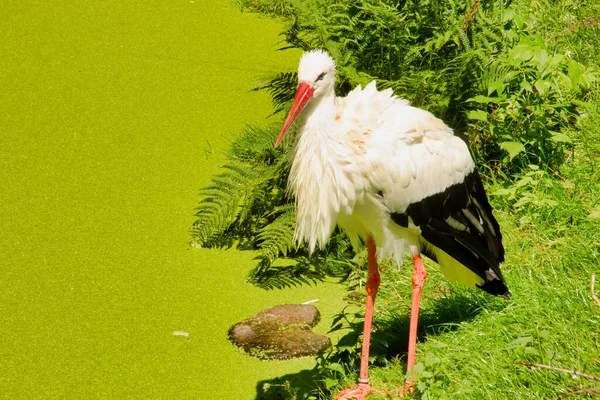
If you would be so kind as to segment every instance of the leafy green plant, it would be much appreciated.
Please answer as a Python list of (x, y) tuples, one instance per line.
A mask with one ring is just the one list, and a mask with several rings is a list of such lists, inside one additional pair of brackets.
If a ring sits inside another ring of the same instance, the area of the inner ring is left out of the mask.
[[(564, 54), (553, 54), (541, 36), (521, 33), (518, 37), (518, 42), (505, 56), (494, 60), (481, 80), (481, 85), (486, 95), (478, 95), (468, 100), (477, 107), (467, 112), (467, 116), (472, 122), (472, 129), (476, 138), (477, 149), (486, 160), (498, 157), (506, 164), (515, 163), (520, 167), (533, 163), (554, 168), (562, 163), (565, 147), (572, 145), (572, 139), (566, 132), (575, 124), (579, 114), (578, 104), (583, 91), (590, 88), (596, 77), (595, 73)], [(499, 154), (501, 148), (506, 155)]]
[[(449, 1), (432, 1), (425, 6), (417, 1), (396, 2), (381, 0), (355, 1), (315, 0), (308, 2), (289, 0), (294, 15), (284, 33), (288, 46), (306, 50), (318, 47), (327, 49), (339, 62), (337, 91), (342, 95), (355, 86), (376, 79), (381, 87), (392, 87), (397, 95), (433, 112), (460, 133), (464, 133), (470, 138), (475, 156), (482, 162), (515, 171), (532, 164), (553, 168), (560, 165), (572, 141), (567, 132), (574, 126), (587, 93), (597, 79), (597, 71), (575, 60), (575, 52), (566, 49), (563, 41), (549, 40), (542, 34), (549, 35), (538, 19), (527, 17), (543, 8), (528, 9), (517, 4), (475, 0), (470, 3)], [(281, 73), (263, 88), (272, 94), (277, 112), (294, 96), (295, 73)], [(588, 19), (582, 26), (576, 25), (576, 31), (592, 39), (598, 34), (586, 31), (594, 22)]]
[(536, 165), (529, 165), (527, 170), (513, 182), (507, 181), (504, 186), (493, 191), (490, 195), (499, 197), (506, 202), (505, 208), (511, 207), (514, 213), (520, 215), (519, 223), (524, 225), (532, 222), (533, 219), (540, 218), (543, 213), (549, 214), (554, 208), (558, 206), (558, 202), (552, 198), (554, 196), (547, 196), (547, 192), (553, 188), (557, 183), (543, 170)]

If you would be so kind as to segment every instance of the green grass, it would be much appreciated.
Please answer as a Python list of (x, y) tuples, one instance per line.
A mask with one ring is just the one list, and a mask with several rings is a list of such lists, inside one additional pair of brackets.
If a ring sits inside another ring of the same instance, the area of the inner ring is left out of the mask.
[[(418, 399), (553, 399), (571, 394), (575, 398), (590, 398), (593, 394), (571, 392), (600, 385), (592, 380), (556, 370), (526, 366), (519, 363), (531, 363), (600, 376), (600, 308), (591, 297), (590, 282), (592, 274), (600, 271), (600, 92), (598, 85), (600, 36), (598, 21), (600, 9), (596, 2), (556, 2), (541, 1), (516, 1), (502, 13), (502, 19), (516, 9), (520, 18), (511, 19), (512, 29), (525, 22), (526, 35), (539, 35), (551, 55), (579, 61), (586, 75), (586, 83), (574, 92), (560, 123), (552, 123), (555, 106), (565, 106), (563, 95), (534, 104), (526, 101), (531, 91), (513, 88), (509, 113), (532, 109), (553, 136), (535, 138), (541, 143), (556, 145), (556, 153), (544, 154), (543, 146), (528, 146), (517, 158), (519, 169), (502, 152), (484, 162), (486, 185), (504, 236), (506, 260), (502, 268), (513, 297), (511, 301), (445, 282), (434, 262), (427, 263), (429, 273), (422, 304), (415, 374), (418, 389), (412, 397)], [(334, 350), (321, 358), (315, 369), (269, 381), (271, 385), (259, 398), (327, 399), (341, 389), (355, 385), (360, 354), (365, 272), (359, 264), (348, 280), (347, 307), (339, 313), (331, 330), (341, 337)], [(411, 288), (411, 265), (407, 262), (400, 271), (391, 265), (382, 265), (382, 286), (376, 302), (370, 373), (373, 387), (394, 388), (405, 381), (405, 361)], [(365, 44), (359, 55), (347, 36), (367, 41), (360, 26), (340, 27), (325, 20), (316, 23), (300, 13), (300, 21), (288, 31), (296, 47), (317, 45), (331, 48), (336, 55), (353, 54), (342, 60), (361, 73), (360, 64), (366, 62), (375, 70), (381, 66), (369, 51), (372, 44)], [(489, 44), (500, 26), (481, 13), (492, 3), (481, 2), (480, 17), (489, 19), (482, 24), (484, 36), (472, 36), (472, 44)], [(512, 126), (499, 119), (496, 127), (522, 141), (518, 128), (527, 128), (530, 120), (517, 115)], [(421, 106), (435, 110), (448, 99), (447, 94), (436, 100), (435, 87), (416, 100), (433, 102)], [(490, 134), (490, 129), (462, 122), (462, 127), (473, 137)], [(536, 75), (535, 81), (548, 80), (563, 90), (544, 68), (536, 67), (527, 71)], [(444, 64), (444, 51), (428, 52), (430, 65)], [(475, 10), (480, 4), (437, 2), (432, 7), (453, 3), (458, 9)], [(445, 67), (434, 78), (441, 84), (450, 84), (453, 77), (443, 76), (452, 69)], [(423, 49), (409, 48), (400, 55), (416, 55), (420, 67)], [(562, 65), (556, 74), (575, 77), (576, 67), (569, 71)], [(309, 27), (301, 38), (292, 34), (303, 23)], [(497, 114), (498, 109), (484, 108), (487, 119)], [(375, 49), (387, 39), (384, 35), (376, 35)], [(460, 25), (464, 27), (463, 15), (449, 15)], [(418, 6), (417, 14), (422, 17), (432, 9)], [(330, 1), (335, 12), (346, 8), (343, 4)], [(415, 69), (415, 74), (427, 76), (427, 61), (423, 70)], [(459, 58), (466, 54), (461, 49), (462, 42), (456, 41)], [(298, 10), (311, 8), (290, 0)], [(456, 105), (461, 113), (469, 106), (464, 102)], [(489, 72), (489, 59), (483, 59), (481, 65)], [(383, 66), (389, 68), (394, 62), (390, 55)], [(454, 49), (451, 41), (443, 41), (446, 49)], [(392, 2), (379, 2), (377, 7), (386, 8)], [(405, 26), (414, 23), (415, 15), (411, 14)], [(385, 52), (393, 52), (393, 45), (384, 45)], [(367, 26), (374, 21), (358, 18)], [(380, 25), (387, 29), (389, 25), (379, 18)], [(341, 76), (349, 69), (341, 66)], [(503, 46), (511, 41), (501, 40)]]
[[(600, 343), (599, 338), (600, 308), (591, 298), (590, 279), (593, 272), (600, 272), (600, 220), (587, 217), (600, 201), (600, 171), (597, 161), (600, 156), (600, 143), (588, 139), (600, 136), (600, 117), (596, 113), (586, 126), (587, 142), (579, 141), (572, 159), (564, 165), (559, 176), (544, 175), (533, 193), (536, 201), (547, 200), (541, 208), (534, 204), (516, 213), (510, 204), (495, 198), (496, 214), (502, 227), (507, 254), (503, 269), (513, 299), (508, 301), (445, 282), (433, 263), (428, 264), (429, 275), (422, 304), (416, 372), (418, 390), (413, 398), (426, 399), (553, 399), (580, 388), (596, 386), (593, 381), (559, 372), (517, 365), (516, 362), (527, 362), (600, 375)], [(400, 272), (390, 267), (383, 272), (382, 286), (375, 310), (376, 347), (383, 345), (384, 358), (372, 353), (371, 377), (375, 387), (393, 387), (404, 381), (404, 356), (410, 298), (410, 264)], [(348, 376), (343, 386), (353, 385), (356, 377), (356, 368)], [(488, 188), (492, 191), (500, 185), (493, 184)], [(399, 348), (393, 345), (394, 341), (402, 343)]]

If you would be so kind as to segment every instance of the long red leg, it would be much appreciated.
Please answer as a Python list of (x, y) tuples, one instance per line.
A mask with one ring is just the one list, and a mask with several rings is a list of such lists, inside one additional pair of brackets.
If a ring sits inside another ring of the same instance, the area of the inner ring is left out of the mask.
[(376, 295), (380, 284), (380, 276), (377, 263), (376, 250), (376, 245), (371, 235), (367, 240), (368, 262), (368, 277), (366, 286), (367, 296), (364, 322), (362, 352), (359, 378), (359, 382), (356, 387), (342, 391), (336, 397), (336, 399), (342, 399), (355, 398), (364, 399), (370, 393), (376, 391), (368, 385), (368, 370), (369, 352), (373, 312)]
[(360, 371), (359, 382), (368, 382), (368, 365), (371, 330), (375, 299), (377, 294), (380, 283), (380, 277), (376, 257), (376, 246), (372, 237), (373, 236), (369, 236), (367, 241), (368, 257), (368, 278), (366, 286), (367, 296), (364, 323), (363, 338), (362, 353)]
[(413, 256), (414, 268), (412, 279), (413, 290), (412, 295), (412, 301), (410, 317), (409, 338), (407, 368), (407, 373), (413, 369), (415, 364), (416, 352), (417, 328), (421, 295), (426, 277), (426, 272), (421, 257), (418, 255)]
[(402, 397), (413, 393), (415, 389), (414, 382), (410, 380), (410, 371), (414, 368), (416, 355), (416, 350), (417, 330), (420, 302), (422, 291), (426, 277), (426, 272), (422, 260), (419, 255), (413, 256), (414, 268), (412, 279), (413, 290), (412, 297), (412, 301), (410, 317), (409, 336), (407, 367), (407, 377), (403, 386), (388, 392), (388, 393), (399, 392)]

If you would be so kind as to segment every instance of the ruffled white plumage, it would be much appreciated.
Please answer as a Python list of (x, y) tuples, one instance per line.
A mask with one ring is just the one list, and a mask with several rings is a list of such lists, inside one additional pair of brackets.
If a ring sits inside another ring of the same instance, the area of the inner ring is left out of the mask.
[[(412, 107), (407, 100), (396, 98), (390, 89), (378, 92), (374, 81), (363, 88), (359, 86), (343, 98), (322, 98), (308, 111), (298, 141), (289, 181), (290, 188), (296, 197), (297, 213), (296, 238), (307, 242), (310, 250), (324, 246), (337, 223), (345, 230), (355, 245), (369, 234), (373, 234), (382, 256), (391, 256), (399, 262), (408, 246), (420, 246), (417, 228), (401, 229), (388, 218), (391, 212), (404, 212), (409, 205), (459, 182), (475, 168), (464, 141), (453, 136), (452, 130), (429, 112)], [(389, 200), (384, 204), (379, 193)]]

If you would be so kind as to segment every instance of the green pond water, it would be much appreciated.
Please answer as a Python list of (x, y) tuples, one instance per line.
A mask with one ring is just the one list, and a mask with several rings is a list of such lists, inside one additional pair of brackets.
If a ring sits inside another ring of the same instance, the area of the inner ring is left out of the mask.
[[(266, 123), (271, 110), (267, 94), (249, 92), (262, 78), (281, 70), (295, 70), (299, 53), (276, 51), (280, 24), (241, 13), (226, 0), (216, 1), (121, 2), (117, 1), (28, 2), (3, 0), (0, 33), (0, 398), (164, 398), (253, 399), (259, 382), (314, 367), (314, 359), (263, 362), (244, 355), (226, 340), (229, 326), (271, 305), (320, 299), (318, 306), (325, 317), (318, 330), (325, 332), (329, 325), (328, 318), (342, 307), (343, 287), (330, 284), (267, 292), (244, 283), (254, 254), (232, 250), (191, 249), (187, 242), (200, 187), (206, 185), (222, 163), (229, 143), (246, 123)], [(177, 331), (189, 332), (189, 338), (172, 334)]]

